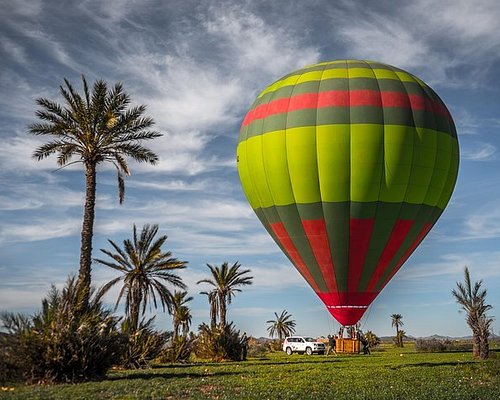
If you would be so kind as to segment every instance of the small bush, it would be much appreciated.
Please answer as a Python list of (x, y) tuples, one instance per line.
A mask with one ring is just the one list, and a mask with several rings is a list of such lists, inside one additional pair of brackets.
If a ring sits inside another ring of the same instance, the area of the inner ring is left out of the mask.
[(184, 362), (189, 360), (190, 358), (195, 338), (195, 337), (192, 333), (188, 336), (178, 336), (172, 339), (167, 346), (163, 351), (158, 360), (159, 362), (164, 363)]
[(213, 361), (221, 361), (226, 360), (239, 361), (242, 357), (242, 348), (241, 339), (239, 335), (239, 331), (236, 331), (231, 322), (222, 329), (218, 327), (212, 329), (204, 323), (199, 326), (199, 333), (196, 341), (195, 352), (197, 357)]
[(249, 341), (248, 345), (248, 356), (257, 358), (259, 357), (263, 357), (269, 350), (269, 342), (268, 341), (260, 342), (253, 338), (252, 337)]
[(371, 331), (367, 331), (364, 336), (368, 343), (369, 347), (373, 349), (381, 343), (381, 341), (379, 337)]
[[(111, 312), (103, 308), (100, 298), (91, 292), (88, 307), (83, 308), (74, 278), (70, 278), (61, 292), (53, 285), (42, 304), (42, 310), (30, 318), (17, 314), (7, 313), (1, 314), (1, 319), (8, 332), (2, 339), (6, 344), (0, 348), (1, 369), (10, 366), (17, 379), (21, 379), (31, 383), (78, 382), (102, 378), (110, 367), (118, 360), (123, 344), (122, 336), (117, 330), (118, 319), (112, 316)], [(4, 379), (11, 378), (7, 375)]]
[(277, 352), (282, 351), (282, 341), (278, 339), (273, 339), (275, 340), (271, 340), (268, 344), (268, 350), (271, 352)]
[(28, 326), (29, 320), (24, 316), (20, 314), (7, 313), (3, 313), (0, 317), (3, 321), (3, 325), (10, 333), (0, 333), (0, 384), (4, 384), (8, 382), (14, 382), (22, 379), (23, 371), (23, 358), (20, 356), (19, 351), (21, 347), (21, 336), (14, 332), (20, 331)]
[(461, 341), (442, 340), (434, 339), (417, 339), (415, 342), (415, 348), (417, 352), (434, 352), (457, 351), (468, 351), (472, 350), (472, 343), (465, 342)]
[(141, 320), (137, 330), (132, 330), (127, 319), (122, 324), (122, 332), (126, 341), (126, 346), (120, 358), (118, 365), (123, 368), (130, 369), (137, 369), (149, 367), (152, 361), (159, 357), (164, 350), (171, 333), (154, 331), (153, 327), (154, 317), (147, 321)]

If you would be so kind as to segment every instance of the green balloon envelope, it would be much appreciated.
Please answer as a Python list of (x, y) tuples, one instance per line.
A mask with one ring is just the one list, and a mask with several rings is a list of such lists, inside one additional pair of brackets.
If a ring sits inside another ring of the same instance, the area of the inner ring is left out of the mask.
[(440, 216), (450, 199), (458, 175), (459, 149), (455, 125), (447, 108), (435, 92), (418, 78), (400, 69), (377, 62), (353, 60), (340, 60), (308, 66), (285, 76), (262, 91), (248, 112), (241, 126), (237, 149), (238, 171), (245, 195), (260, 220), (274, 240), (325, 304), (332, 315), (343, 325), (355, 325), (367, 308), (424, 238)]

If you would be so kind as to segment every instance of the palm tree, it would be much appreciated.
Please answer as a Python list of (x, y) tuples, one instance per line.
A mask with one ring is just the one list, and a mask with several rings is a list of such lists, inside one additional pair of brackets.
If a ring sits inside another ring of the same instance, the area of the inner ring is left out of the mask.
[(219, 308), (220, 327), (224, 329), (226, 325), (226, 320), (227, 306), (231, 304), (232, 298), (236, 292), (241, 292), (241, 289), (236, 287), (241, 286), (253, 284), (252, 283), (253, 276), (246, 276), (251, 271), (247, 269), (241, 271), (240, 269), (241, 265), (236, 261), (230, 268), (227, 262), (224, 262), (220, 267), (207, 264), (212, 274), (212, 279), (204, 279), (197, 282), (198, 283), (207, 283), (213, 286), (214, 290), (217, 294), (217, 300)]
[(217, 318), (219, 306), (218, 303), (218, 297), (217, 292), (215, 289), (209, 292), (203, 291), (199, 293), (207, 295), (210, 308), (210, 327), (212, 330), (216, 328), (217, 322)]
[(171, 299), (171, 307), (173, 319), (173, 330), (174, 340), (179, 334), (179, 330), (181, 327), (183, 334), (187, 334), (189, 331), (189, 326), (190, 326), (192, 317), (191, 316), (190, 311), (186, 304), (194, 298), (190, 296), (187, 297), (187, 291), (175, 291)]
[(103, 295), (121, 280), (123, 284), (115, 305), (115, 310), (125, 294), (125, 311), (130, 321), (132, 330), (137, 330), (140, 314), (144, 314), (148, 303), (152, 300), (154, 307), (157, 308), (157, 294), (164, 311), (166, 307), (171, 312), (171, 302), (172, 294), (165, 284), (185, 289), (185, 285), (174, 270), (185, 268), (187, 263), (171, 257), (171, 252), (162, 252), (161, 248), (167, 238), (166, 234), (155, 240), (159, 225), (144, 225), (139, 237), (134, 223), (133, 228), (133, 240), (127, 239), (123, 241), (123, 250), (111, 240), (107, 240), (117, 253), (102, 249), (100, 250), (114, 261), (108, 261), (100, 259), (95, 259), (96, 262), (119, 271), (121, 275), (104, 285), (100, 291)]
[(60, 85), (60, 91), (65, 101), (63, 105), (45, 98), (35, 100), (40, 108), (35, 114), (42, 122), (30, 125), (29, 134), (49, 136), (49, 141), (36, 149), (32, 156), (39, 161), (57, 153), (57, 163), (61, 168), (76, 163), (82, 163), (85, 169), (86, 191), (81, 239), (80, 263), (78, 279), (78, 285), (85, 308), (88, 302), (91, 279), (92, 245), (96, 191), (96, 173), (98, 165), (107, 162), (112, 163), (116, 169), (118, 178), (119, 199), (121, 204), (124, 198), (124, 184), (123, 175), (130, 175), (130, 171), (125, 157), (129, 157), (136, 161), (156, 164), (159, 156), (141, 145), (142, 141), (156, 138), (162, 136), (159, 132), (148, 130), (155, 123), (151, 118), (142, 116), (146, 109), (144, 105), (129, 108), (130, 98), (119, 82), (109, 89), (104, 80), (96, 80), (90, 93), (86, 79), (82, 75), (83, 89), (83, 97), (73, 89), (68, 80), (64, 80), (65, 85)]
[(482, 359), (488, 358), (489, 354), (489, 345), (488, 340), (491, 330), (493, 319), (485, 314), (493, 307), (485, 302), (487, 293), (486, 289), (481, 289), (482, 280), (472, 283), (470, 276), (469, 269), (465, 266), (464, 273), (464, 283), (456, 282), (456, 288), (451, 291), (457, 302), (466, 313), (466, 320), (473, 333), (473, 356)]
[(403, 347), (403, 342), (402, 337), (399, 332), (399, 327), (403, 326), (404, 325), (402, 321), (402, 315), (400, 314), (393, 314), (391, 315), (392, 321), (392, 326), (396, 328), (396, 346), (399, 347)]
[(284, 309), (279, 316), (276, 312), (274, 313), (276, 318), (275, 320), (269, 320), (265, 322), (271, 324), (267, 329), (272, 338), (277, 335), (280, 341), (282, 341), (284, 337), (290, 336), (295, 333), (295, 327), (296, 323), (295, 320), (291, 320), (291, 315)]
[[(182, 306), (178, 311), (177, 315), (179, 324), (178, 327), (181, 331), (183, 337), (187, 337), (192, 320), (192, 316), (189, 307), (185, 306)], [(177, 333), (176, 338), (178, 335)]]

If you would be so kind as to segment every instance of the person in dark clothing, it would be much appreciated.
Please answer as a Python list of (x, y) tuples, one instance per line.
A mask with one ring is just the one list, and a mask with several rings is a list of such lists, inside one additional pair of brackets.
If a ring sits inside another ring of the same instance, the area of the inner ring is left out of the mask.
[(242, 360), (245, 361), (246, 361), (249, 344), (249, 339), (247, 336), (246, 332), (245, 331), (241, 339), (242, 353)]
[(329, 355), (332, 350), (335, 355), (336, 355), (336, 344), (335, 337), (331, 335), (328, 335), (328, 343), (327, 348), (326, 355)]
[(361, 343), (363, 346), (362, 351), (363, 349), (363, 354), (367, 354), (369, 355), (371, 354), (370, 349), (369, 343), (365, 336), (363, 335), (361, 335), (360, 339)]

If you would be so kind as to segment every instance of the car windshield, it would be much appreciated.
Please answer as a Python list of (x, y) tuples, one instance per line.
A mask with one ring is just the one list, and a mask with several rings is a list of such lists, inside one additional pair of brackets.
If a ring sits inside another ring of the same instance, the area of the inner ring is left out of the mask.
[(313, 338), (309, 337), (305, 337), (305, 340), (308, 342), (315, 342), (315, 340)]

